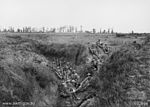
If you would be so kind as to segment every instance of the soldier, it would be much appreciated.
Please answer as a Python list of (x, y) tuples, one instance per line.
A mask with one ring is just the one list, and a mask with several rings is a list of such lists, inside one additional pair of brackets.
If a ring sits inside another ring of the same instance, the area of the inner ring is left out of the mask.
[(101, 43), (100, 46), (100, 48), (103, 48), (104, 47), (104, 43)]
[(67, 69), (66, 80), (71, 79), (69, 77), (71, 73), (71, 70), (69, 69)]
[(59, 86), (63, 86), (59, 88), (61, 88), (60, 91), (61, 93), (60, 94), (64, 96), (71, 96), (68, 86), (67, 81), (63, 81), (65, 82), (61, 82), (63, 83)]
[(58, 65), (56, 69), (59, 70), (60, 68)]
[(92, 59), (91, 55), (90, 57), (89, 55), (86, 59), (86, 63), (89, 64), (91, 63)]
[(89, 77), (93, 75), (90, 73), (87, 74), (88, 78)]
[(68, 92), (69, 93), (73, 93), (77, 90), (76, 89), (73, 85), (69, 79), (66, 83), (67, 85), (68, 90), (67, 88)]
[(106, 45), (105, 43), (103, 49), (104, 53), (107, 53), (108, 51), (107, 43)]
[(69, 66), (70, 63), (68, 62), (65, 64)]
[(94, 70), (97, 70), (98, 68), (98, 64), (97, 59), (98, 58), (94, 57), (93, 56), (92, 65), (94, 68)]
[(71, 75), (71, 82), (76, 88), (78, 86), (78, 82), (80, 77), (76, 72), (73, 72)]
[(66, 63), (65, 68), (65, 69), (69, 69), (69, 67)]
[(75, 95), (77, 94), (75, 94), (77, 90), (77, 88), (71, 83), (72, 82), (68, 80), (66, 83), (67, 84), (67, 88), (66, 89), (67, 93), (69, 93), (72, 98), (76, 100), (77, 100), (81, 99)]
[(101, 42), (101, 40), (99, 38), (98, 41), (96, 43), (97, 46), (100, 46)]
[(69, 67), (70, 73), (73, 71), (73, 68), (71, 67)]
[(93, 76), (89, 73), (88, 73), (86, 78), (81, 82), (79, 86), (76, 90), (77, 91), (84, 89), (89, 86), (89, 83), (92, 77)]
[(58, 68), (57, 73), (60, 79), (63, 79), (63, 76), (60, 69), (59, 70)]
[(70, 69), (70, 73), (69, 76), (71, 80), (73, 76), (73, 75), (75, 72), (72, 68), (71, 66)]

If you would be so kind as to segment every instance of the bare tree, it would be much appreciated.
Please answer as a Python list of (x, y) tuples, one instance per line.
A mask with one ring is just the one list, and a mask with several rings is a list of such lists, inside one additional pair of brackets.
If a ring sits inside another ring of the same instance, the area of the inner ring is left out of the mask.
[(108, 29), (108, 35), (110, 33), (110, 29)]
[(44, 34), (45, 30), (45, 27), (42, 27), (42, 31)]
[(80, 27), (80, 32), (83, 32), (82, 28), (83, 28), (82, 24)]
[(112, 28), (111, 33), (112, 35), (114, 32)]
[(94, 27), (93, 29), (93, 34), (97, 33), (96, 32), (96, 29)]
[(103, 30), (104, 35), (106, 32), (106, 30)]
[(76, 26), (75, 30), (76, 34), (78, 32), (77, 28)]
[(100, 28), (100, 33), (102, 33), (101, 29)]

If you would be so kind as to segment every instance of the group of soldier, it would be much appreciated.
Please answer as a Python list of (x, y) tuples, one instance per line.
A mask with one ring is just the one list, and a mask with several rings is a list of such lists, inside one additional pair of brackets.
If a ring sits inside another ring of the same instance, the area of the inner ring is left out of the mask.
[[(61, 92), (60, 94), (65, 97), (66, 96), (68, 96), (72, 98), (77, 100), (81, 98), (77, 97), (77, 94), (75, 94), (82, 90), (89, 86), (89, 83), (92, 79), (93, 78), (91, 74), (89, 72), (86, 77), (87, 78), (81, 79), (81, 78), (77, 71), (76, 72), (76, 67), (70, 62), (60, 60), (56, 59), (58, 60), (53, 61), (53, 69), (56, 74), (61, 81)], [(96, 43), (95, 47), (93, 48), (96, 48), (94, 52), (91, 48), (90, 46), (89, 48), (92, 56), (92, 60), (91, 63), (95, 71), (96, 69), (96, 72), (99, 68), (99, 65), (103, 63), (103, 60), (101, 56), (102, 54), (101, 50), (102, 52), (103, 50), (103, 54), (107, 54), (107, 56), (109, 51), (107, 45), (100, 42), (102, 41), (98, 40)]]
[(107, 44), (101, 42), (100, 38), (96, 43), (96, 46), (102, 49), (105, 54), (109, 54), (110, 50), (110, 49), (107, 45)]
[(54, 70), (54, 71), (58, 77), (61, 81), (60, 88), (61, 86), (60, 95), (64, 97), (68, 96), (75, 100), (80, 100), (79, 96), (78, 98), (77, 96), (77, 92), (79, 92), (81, 90), (86, 88), (89, 84), (89, 82), (92, 77), (89, 72), (87, 75), (87, 77), (81, 80), (81, 78), (79, 74), (77, 72), (73, 66), (70, 62), (61, 61), (60, 60), (58, 64), (58, 61), (55, 62), (53, 62), (54, 68), (53, 66)]
[(96, 71), (99, 71), (99, 68), (110, 54), (110, 51), (111, 53), (109, 46), (108, 48), (107, 44), (101, 42), (100, 38), (96, 43), (91, 45), (90, 47), (89, 45), (89, 52), (92, 57), (91, 65), (93, 66)]
[[(74, 92), (74, 91), (77, 86), (78, 81), (80, 77), (76, 71), (75, 68), (73, 68), (72, 64), (68, 62), (63, 61), (65, 62), (59, 61), (58, 64), (55, 64), (55, 62), (52, 63), (55, 65), (54, 70), (56, 74), (62, 82), (63, 86), (67, 88), (68, 86), (73, 89), (68, 89), (71, 90)], [(68, 91), (68, 93), (72, 93), (70, 92)]]

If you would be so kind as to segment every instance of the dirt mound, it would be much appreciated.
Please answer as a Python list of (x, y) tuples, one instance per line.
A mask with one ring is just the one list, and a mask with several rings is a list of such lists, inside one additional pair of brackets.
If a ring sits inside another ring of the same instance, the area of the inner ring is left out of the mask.
[[(1, 41), (0, 58), (0, 102), (1, 104), (7, 102), (33, 102), (35, 103), (35, 107), (54, 106), (55, 106), (57, 102), (58, 92), (57, 87), (58, 89), (59, 81), (58, 79), (52, 70), (50, 65), (54, 58), (55, 59), (63, 59), (77, 65), (84, 63), (86, 55), (86, 47), (82, 45), (78, 44), (67, 45), (65, 44), (46, 44), (42, 43), (37, 40), (29, 39), (25, 37), (20, 36), (16, 35), (18, 36), (5, 36), (2, 38), (6, 41)], [(20, 103), (19, 107), (23, 106)]]
[[(99, 77), (98, 75), (100, 86), (101, 87), (99, 90), (100, 102), (103, 106), (106, 105), (106, 107), (111, 105), (116, 106), (116, 105), (123, 106), (133, 106), (134, 101), (146, 101), (150, 99), (149, 95), (149, 91), (148, 91), (150, 86), (148, 81), (150, 80), (149, 68), (148, 67), (146, 62), (150, 59), (146, 59), (143, 57), (148, 57), (149, 55), (148, 51), (145, 51), (144, 53), (143, 49), (148, 45), (142, 45), (144, 46), (139, 49), (136, 49), (135, 46), (130, 46), (132, 45), (127, 46), (127, 45), (117, 51), (113, 53), (112, 54), (108, 60), (103, 64), (99, 72)], [(149, 47), (145, 48), (148, 49), (148, 48)]]
[(47, 57), (51, 60), (56, 59), (56, 58), (63, 59), (67, 61), (71, 62), (77, 65), (79, 65), (85, 63), (85, 59), (86, 59), (88, 52), (87, 54), (87, 49), (84, 45), (78, 44), (69, 44), (71, 45), (63, 44), (58, 44), (54, 43), (49, 45), (39, 44), (37, 45), (36, 48), (39, 52), (41, 54)]
[[(50, 62), (44, 56), (37, 53), (36, 54), (36, 49), (34, 46), (37, 42), (35, 41), (26, 39), (19, 36), (16, 37), (4, 37), (5, 42), (1, 42), (3, 45), (0, 50), (0, 100), (0, 104), (5, 103), (22, 102), (34, 102), (36, 107), (40, 106), (41, 107), (48, 105), (54, 105), (56, 104), (57, 94), (57, 79), (55, 75), (48, 66), (48, 62)], [(19, 107), (23, 107), (23, 103), (20, 103)]]

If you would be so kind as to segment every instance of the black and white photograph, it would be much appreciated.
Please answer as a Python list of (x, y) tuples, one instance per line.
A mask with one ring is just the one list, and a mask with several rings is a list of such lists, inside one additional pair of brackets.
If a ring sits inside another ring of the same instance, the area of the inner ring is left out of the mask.
[(0, 0), (0, 107), (150, 107), (150, 0)]

